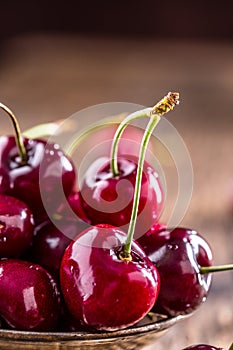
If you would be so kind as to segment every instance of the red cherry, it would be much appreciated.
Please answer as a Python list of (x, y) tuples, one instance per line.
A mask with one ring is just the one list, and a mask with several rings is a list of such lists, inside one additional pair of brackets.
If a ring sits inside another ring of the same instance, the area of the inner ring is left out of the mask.
[(66, 248), (75, 237), (87, 227), (87, 224), (86, 224), (77, 218), (77, 220), (73, 220), (68, 217), (56, 222), (47, 221), (40, 225), (36, 227), (32, 246), (27, 253), (27, 259), (42, 266), (51, 273), (53, 277), (57, 279), (59, 276), (60, 265), (62, 257)]
[(71, 314), (82, 323), (100, 330), (115, 330), (127, 327), (134, 324), (145, 316), (151, 308), (157, 299), (159, 288), (159, 276), (156, 269), (136, 242), (133, 242), (131, 253), (132, 261), (126, 260), (121, 257), (126, 238), (126, 234), (117, 228), (106, 225), (99, 225), (88, 229), (79, 235), (75, 241), (70, 244), (66, 250), (61, 263), (60, 277), (61, 287), (65, 301)]
[[(80, 200), (84, 212), (93, 225), (98, 224), (105, 223), (121, 228), (126, 231), (130, 221), (132, 209), (135, 183), (137, 168), (137, 160), (131, 156), (129, 159), (123, 158), (118, 158), (118, 167), (121, 175), (114, 177), (111, 171), (109, 159), (103, 158), (99, 158), (91, 165), (87, 171), (82, 185), (80, 191)], [(137, 222), (135, 232), (135, 238), (146, 232), (158, 219), (163, 207), (163, 194), (159, 180), (158, 175), (148, 163), (145, 163), (142, 177)]]
[[(41, 195), (42, 191), (46, 196), (46, 207), (55, 208), (62, 199), (57, 189), (62, 182), (65, 196), (68, 196), (74, 188), (75, 182), (75, 172), (71, 161), (66, 157), (57, 144), (47, 144), (46, 141), (25, 139), (23, 140), (26, 150), (28, 158), (26, 162), (22, 163), (19, 155), (17, 146), (14, 137), (1, 136), (0, 139), (0, 170), (4, 172), (9, 180), (9, 188), (5, 189), (5, 193), (17, 197), (26, 203), (33, 212), (36, 222), (44, 221), (47, 215)], [(43, 166), (41, 167), (42, 162)]]
[(12, 111), (6, 106), (0, 102), (0, 108), (11, 118), (16, 136), (4, 136), (0, 137), (0, 193), (11, 195), (20, 199), (27, 204), (34, 214), (34, 218), (36, 223), (42, 222), (47, 216), (47, 210), (51, 216), (53, 212), (61, 201), (71, 193), (74, 188), (76, 177), (73, 164), (69, 158), (65, 156), (59, 147), (59, 145), (40, 140), (23, 138), (19, 127), (17, 119)]
[(34, 223), (33, 217), (31, 212), (27, 205), (21, 201), (13, 197), (8, 196), (0, 194), (0, 258), (16, 258), (22, 255), (32, 242), (33, 237)]
[(204, 344), (199, 344), (201, 345), (195, 345), (188, 347), (182, 350), (224, 350), (223, 348), (219, 348), (218, 346), (218, 348), (213, 346)]
[(1, 169), (0, 170), (0, 194), (5, 193), (9, 190), (10, 184), (9, 178), (7, 172), (5, 170)]
[(60, 310), (60, 299), (58, 290), (56, 284), (48, 272), (38, 265), (20, 260), (9, 259), (0, 261), (0, 315), (7, 323), (11, 328), (19, 330), (47, 331), (51, 331), (55, 329), (58, 321), (58, 317)]
[[(67, 201), (65, 201), (61, 202), (55, 213), (54, 217), (56, 218), (63, 219), (63, 217), (66, 221), (67, 216), (70, 217), (72, 212), (73, 211), (78, 220), (82, 221), (85, 223), (90, 223), (89, 219), (86, 216), (81, 205), (80, 196), (80, 192), (78, 191), (74, 191), (68, 196)], [(73, 217), (72, 220), (74, 219)], [(85, 228), (84, 226), (83, 229)]]
[(177, 228), (173, 230), (164, 230), (156, 232), (152, 235), (145, 236), (138, 240), (150, 259), (158, 269), (161, 279), (161, 287), (157, 303), (155, 304), (154, 311), (167, 314), (172, 316), (176, 315), (189, 313), (198, 307), (201, 303), (205, 301), (208, 294), (211, 283), (211, 274), (201, 274), (200, 270), (200, 266), (210, 266), (212, 263), (212, 252), (207, 242), (195, 231), (183, 228)]

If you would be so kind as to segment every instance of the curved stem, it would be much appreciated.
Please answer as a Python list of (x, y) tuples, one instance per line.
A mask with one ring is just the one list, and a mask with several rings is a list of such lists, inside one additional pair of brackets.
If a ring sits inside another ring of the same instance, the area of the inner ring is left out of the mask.
[(113, 140), (111, 149), (110, 162), (111, 170), (114, 176), (115, 176), (119, 175), (119, 171), (117, 161), (117, 157), (118, 149), (120, 138), (124, 130), (128, 124), (132, 121), (140, 118), (149, 117), (152, 110), (152, 108), (147, 108), (142, 110), (133, 113), (127, 116), (119, 125), (115, 133)]
[(233, 264), (230, 264), (226, 265), (214, 266), (200, 267), (200, 272), (201, 274), (205, 274), (214, 272), (218, 272), (230, 270), (233, 270)]
[(17, 119), (13, 112), (6, 106), (0, 102), (0, 108), (2, 108), (10, 117), (12, 121), (15, 132), (15, 137), (20, 156), (22, 163), (26, 163), (28, 159), (27, 153), (25, 147), (23, 143), (23, 139), (22, 138), (21, 133)]
[(233, 350), (233, 343), (232, 343), (229, 349), (229, 350)]
[(165, 114), (169, 111), (173, 109), (176, 104), (179, 104), (179, 93), (173, 93), (169, 92), (168, 94), (153, 107), (148, 108), (141, 110), (135, 112), (126, 117), (120, 124), (117, 129), (114, 136), (111, 149), (110, 161), (111, 171), (114, 176), (119, 176), (119, 171), (117, 161), (117, 155), (120, 138), (124, 130), (128, 124), (132, 121), (140, 118), (151, 117), (151, 115), (157, 114), (161, 116)]
[(141, 187), (141, 182), (143, 170), (144, 163), (146, 152), (150, 138), (155, 128), (159, 122), (162, 115), (173, 109), (175, 105), (179, 103), (179, 93), (168, 93), (162, 100), (157, 103), (150, 113), (150, 120), (147, 126), (143, 136), (141, 144), (139, 153), (139, 157), (137, 171), (135, 184), (135, 188), (133, 201), (133, 205), (130, 222), (127, 235), (126, 242), (124, 247), (124, 251), (122, 252), (121, 257), (126, 260), (130, 260), (131, 247), (135, 229), (138, 210), (140, 197)]

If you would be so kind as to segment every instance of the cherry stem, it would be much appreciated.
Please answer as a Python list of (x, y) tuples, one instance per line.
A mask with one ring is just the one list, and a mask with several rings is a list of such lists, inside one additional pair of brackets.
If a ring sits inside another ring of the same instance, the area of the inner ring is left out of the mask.
[(13, 112), (6, 106), (2, 103), (0, 101), (0, 108), (2, 108), (10, 117), (12, 121), (15, 132), (15, 137), (21, 160), (21, 161), (23, 164), (27, 162), (28, 158), (27, 154), (23, 141), (21, 134), (21, 133), (17, 119)]
[(229, 350), (233, 350), (233, 343), (232, 343), (229, 349)]
[(205, 274), (215, 272), (219, 272), (224, 271), (233, 270), (233, 264), (230, 264), (226, 265), (214, 266), (200, 267), (200, 272), (201, 274)]
[(130, 114), (120, 123), (115, 133), (112, 144), (111, 151), (111, 157), (110, 155), (111, 165), (110, 163), (112, 173), (114, 176), (118, 176), (119, 172), (117, 160), (117, 156), (120, 138), (127, 125), (134, 120), (151, 116), (151, 111), (152, 113), (153, 108), (145, 108), (147, 109), (140, 110)]
[(179, 103), (179, 93), (168, 93), (162, 100), (157, 103), (150, 113), (150, 119), (148, 124), (146, 128), (142, 139), (139, 153), (139, 157), (136, 177), (134, 194), (133, 205), (130, 222), (123, 254), (124, 258), (127, 259), (130, 255), (132, 242), (134, 234), (137, 216), (140, 196), (141, 188), (141, 182), (146, 152), (150, 138), (155, 128), (159, 122), (161, 118), (161, 116), (173, 109), (175, 105)]

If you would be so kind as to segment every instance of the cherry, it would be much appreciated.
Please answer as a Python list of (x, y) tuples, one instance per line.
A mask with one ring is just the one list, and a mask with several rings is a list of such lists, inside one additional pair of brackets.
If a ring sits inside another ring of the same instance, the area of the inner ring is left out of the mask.
[(40, 265), (50, 272), (55, 279), (58, 279), (61, 260), (63, 255), (66, 248), (73, 239), (87, 227), (87, 224), (77, 218), (77, 220), (73, 220), (66, 217), (67, 218), (52, 222), (48, 220), (37, 226), (35, 230), (33, 242), (32, 246), (27, 253), (27, 259)]
[[(169, 93), (152, 108), (148, 108), (134, 113), (125, 118), (119, 125), (115, 133), (112, 144), (110, 159), (99, 158), (90, 166), (83, 180), (80, 191), (80, 198), (83, 209), (92, 224), (107, 223), (131, 231), (135, 232), (135, 238), (143, 234), (157, 221), (161, 213), (164, 199), (162, 190), (157, 174), (151, 166), (145, 162), (145, 156), (151, 134), (163, 115), (173, 109), (175, 105), (179, 103), (179, 93)], [(136, 119), (145, 117), (150, 119), (142, 139), (138, 159), (132, 156), (117, 157), (117, 154), (120, 138), (124, 130), (130, 121)]]
[(60, 296), (56, 284), (49, 273), (39, 265), (20, 260), (12, 259), (8, 259), (0, 261), (0, 315), (11, 328), (20, 330), (47, 331), (51, 331), (55, 329), (58, 321), (58, 317), (60, 309)]
[(146, 315), (156, 301), (159, 289), (159, 276), (156, 269), (136, 242), (132, 243), (131, 259), (125, 258), (123, 253), (123, 249), (126, 238), (126, 234), (117, 228), (107, 225), (97, 225), (84, 231), (78, 236), (76, 240), (69, 245), (64, 254), (61, 265), (60, 276), (61, 286), (64, 298), (68, 308), (72, 315), (82, 323), (100, 330), (115, 330), (127, 327), (134, 324)]
[[(12, 136), (4, 136), (0, 137), (0, 184), (5, 183), (0, 192), (14, 196), (27, 203), (34, 215), (36, 223), (43, 221), (48, 216), (44, 207), (52, 208), (62, 200), (61, 194), (58, 190), (62, 183), (65, 196), (68, 196), (74, 188), (76, 177), (74, 167), (70, 159), (64, 155), (58, 144), (48, 143), (43, 140), (22, 138), (16, 118), (13, 113), (4, 105), (0, 103), (0, 107), (10, 116), (13, 122), (16, 134), (16, 137)], [(42, 201), (41, 193), (45, 194)]]
[(6, 195), (0, 194), (0, 258), (16, 258), (22, 255), (32, 242), (33, 237), (34, 223), (33, 217), (31, 212), (27, 205), (21, 201), (15, 198)]
[(7, 173), (4, 169), (0, 169), (0, 194), (5, 193), (7, 192), (10, 186), (10, 181)]
[(55, 218), (60, 219), (64, 218), (64, 219), (68, 216), (70, 216), (70, 211), (72, 210), (76, 215), (78, 219), (79, 220), (90, 224), (90, 220), (86, 217), (86, 215), (83, 210), (81, 203), (80, 196), (80, 192), (78, 191), (73, 191), (68, 197), (66, 203), (65, 201), (61, 202), (59, 206), (53, 216)]
[[(156, 268), (137, 243), (133, 240), (138, 210), (140, 206), (141, 189), (143, 191), (143, 174), (145, 155), (151, 134), (158, 123), (161, 115), (174, 108), (178, 101), (179, 94), (169, 94), (151, 110), (147, 111), (151, 117), (142, 139), (135, 178), (132, 182), (134, 186), (129, 191), (127, 186), (122, 186), (129, 196), (133, 190), (133, 199), (130, 220), (127, 235), (116, 227), (104, 223), (85, 230), (67, 247), (62, 260), (60, 271), (60, 277), (61, 287), (65, 301), (69, 310), (81, 323), (100, 330), (118, 330), (134, 324), (140, 320), (148, 313), (158, 297), (160, 279)], [(106, 184), (109, 177), (122, 175), (122, 170), (127, 172), (124, 176), (128, 175), (130, 169), (135, 169), (135, 163), (127, 161), (127, 167), (120, 168), (119, 173), (116, 166), (125, 162), (125, 160), (116, 162), (113, 155), (113, 165), (114, 171), (110, 172), (104, 166), (104, 174), (100, 173), (99, 180), (104, 179)], [(87, 188), (95, 184), (96, 178), (87, 174), (86, 178)], [(127, 123), (123, 121), (115, 133), (119, 136)], [(116, 190), (113, 185), (113, 200), (116, 194)], [(117, 144), (113, 143), (113, 149), (117, 150)], [(122, 225), (123, 214), (121, 220), (118, 224)], [(91, 199), (96, 199), (90, 194)], [(81, 198), (83, 194), (81, 190)]]
[(61, 308), (61, 313), (58, 326), (58, 330), (64, 332), (89, 332), (93, 333), (97, 331), (93, 328), (86, 325), (84, 325), (70, 313), (67, 307), (63, 301)]
[(155, 232), (150, 235), (148, 234), (138, 240), (150, 259), (158, 269), (161, 279), (161, 289), (154, 311), (174, 316), (176, 315), (189, 313), (198, 307), (201, 303), (205, 301), (211, 284), (211, 274), (202, 274), (201, 270), (201, 266), (209, 267), (212, 263), (212, 255), (211, 250), (207, 242), (195, 231), (184, 228), (177, 228), (173, 230), (163, 230)]
[(223, 348), (219, 348), (218, 346), (218, 348), (213, 346), (204, 344), (199, 344), (201, 345), (196, 345), (188, 347), (182, 350), (224, 350)]
[(147, 232), (143, 235), (138, 238), (137, 237), (137, 242), (141, 245), (147, 254), (148, 255), (152, 253), (162, 245), (164, 244), (169, 237), (167, 234), (163, 234), (160, 232), (166, 232), (167, 226), (158, 222), (154, 224), (153, 224)]
[[(86, 173), (83, 183), (80, 190), (80, 200), (84, 212), (93, 225), (101, 223), (107, 223), (118, 227), (122, 227), (125, 231), (130, 220), (132, 209), (135, 184), (137, 169), (137, 159), (118, 158), (118, 165), (120, 176), (114, 176), (111, 170), (109, 159), (99, 158), (91, 165)], [(158, 175), (148, 163), (144, 164), (141, 186), (141, 190), (135, 235), (145, 233), (148, 229), (158, 218), (161, 213), (163, 204), (163, 195)]]

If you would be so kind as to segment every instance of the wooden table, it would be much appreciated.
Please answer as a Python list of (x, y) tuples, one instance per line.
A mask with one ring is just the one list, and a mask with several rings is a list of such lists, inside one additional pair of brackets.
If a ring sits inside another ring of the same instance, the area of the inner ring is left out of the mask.
[[(187, 213), (180, 225), (191, 227), (199, 231), (211, 244), (214, 254), (216, 264), (229, 263), (233, 261), (233, 159), (232, 155), (233, 145), (233, 100), (232, 96), (233, 86), (233, 43), (142, 40), (127, 40), (55, 35), (31, 35), (14, 38), (4, 43), (0, 58), (0, 100), (12, 107), (19, 118), (23, 130), (40, 122), (52, 121), (67, 117), (83, 108), (104, 102), (119, 101), (130, 102), (150, 106), (170, 90), (178, 90), (181, 94), (181, 104), (173, 113), (170, 120), (180, 133), (188, 148), (192, 160), (194, 173), (194, 186), (192, 199)], [(208, 343), (228, 349), (233, 339), (233, 272), (215, 274), (209, 298), (190, 319), (177, 325), (148, 349), (160, 349), (178, 350), (193, 343)], [(10, 122), (1, 116), (1, 134), (11, 131)]]

